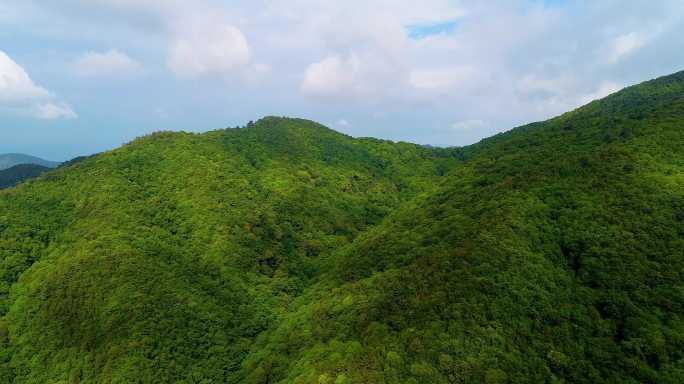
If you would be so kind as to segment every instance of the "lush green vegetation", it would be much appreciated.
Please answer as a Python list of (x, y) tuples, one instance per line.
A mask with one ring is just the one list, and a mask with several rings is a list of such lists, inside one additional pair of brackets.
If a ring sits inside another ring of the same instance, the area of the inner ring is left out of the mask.
[(201, 135), (178, 133), (159, 133), (135, 141), (121, 149), (77, 162), (3, 193), (0, 202), (0, 246), (1, 258), (0, 313), (3, 317), (0, 334), (4, 337), (2, 373), (5, 381), (24, 382), (78, 381), (151, 382), (235, 381), (256, 336), (272, 326), (319, 273), (322, 257), (351, 243), (362, 232), (376, 224), (401, 203), (432, 187), (437, 179), (458, 161), (453, 151), (428, 149), (409, 144), (397, 144), (376, 140), (354, 140), (313, 123), (299, 120), (268, 118), (246, 128), (222, 130)]
[(684, 72), (631, 88), (544, 123), (530, 124), (463, 149), (440, 149), (369, 139), (352, 139), (308, 121), (268, 117), (246, 127), (202, 134), (158, 133), (137, 140), (117, 150), (87, 158), (0, 193), (0, 382), (27, 383), (509, 383), (681, 383), (684, 371)]
[(50, 170), (49, 168), (33, 164), (20, 164), (4, 170), (0, 170), (0, 189), (10, 187), (20, 183), (21, 182), (38, 176)]

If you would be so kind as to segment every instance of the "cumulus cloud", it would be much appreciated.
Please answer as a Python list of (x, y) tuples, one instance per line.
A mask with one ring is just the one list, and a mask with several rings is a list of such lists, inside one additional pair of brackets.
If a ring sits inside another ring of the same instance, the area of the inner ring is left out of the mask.
[[(664, 0), (652, 3), (610, 0), (598, 2), (554, 2), (527, 0), (484, 2), (472, 0), (347, 0), (236, 1), (206, 0), (73, 0), (35, 2), (5, 0), (15, 11), (8, 20), (18, 30), (27, 29), (25, 40), (38, 33), (51, 37), (59, 24), (71, 45), (84, 30), (96, 30), (101, 41), (88, 40), (85, 44), (99, 43), (117, 47), (122, 52), (139, 52), (138, 60), (161, 65), (145, 66), (151, 81), (163, 82), (163, 87), (147, 87), (139, 101), (153, 111), (159, 101), (149, 95), (167, 98), (167, 105), (187, 103), (191, 109), (200, 106), (216, 121), (253, 118), (252, 114), (268, 109), (334, 123), (342, 116), (355, 123), (345, 129), (351, 133), (367, 134), (370, 126), (374, 135), (387, 138), (456, 145), (465, 144), (485, 135), (531, 121), (545, 119), (639, 81), (679, 70), (684, 59), (684, 11), (679, 0)], [(200, 77), (231, 79), (229, 90), (222, 81), (198, 81), (191, 101), (169, 92)], [(179, 111), (177, 121), (185, 126), (197, 123), (190, 113), (183, 122)], [(226, 104), (234, 105), (235, 114), (226, 112)], [(169, 81), (170, 76), (182, 78), (188, 82)], [(479, 129), (475, 121), (487, 122)]]
[(396, 11), (397, 7), (382, 7), (380, 2), (369, 2), (361, 6), (352, 2), (327, 2), (323, 5), (302, 1), (312, 9), (301, 8), (301, 14), (292, 15), (291, 23), (301, 25), (294, 38), (305, 42), (308, 47), (318, 48), (315, 56), (307, 63), (300, 86), (301, 92), (306, 96), (318, 100), (322, 98), (340, 102), (353, 101), (363, 97), (374, 101), (400, 94), (397, 90), (408, 84), (407, 50), (410, 43), (405, 25), (416, 16), (409, 17), (403, 11)]
[(467, 83), (471, 83), (478, 81), (479, 75), (478, 71), (470, 66), (461, 67), (434, 69), (418, 69), (411, 72), (410, 77), (410, 82), (413, 87), (420, 90), (445, 90), (457, 88), (462, 88)]
[(646, 38), (641, 34), (635, 32), (631, 32), (626, 34), (621, 35), (614, 39), (608, 58), (608, 63), (615, 63), (628, 56), (644, 46), (646, 43)]
[[(219, 75), (242, 74), (242, 70), (261, 73), (265, 63), (253, 64), (251, 47), (239, 24), (242, 20), (232, 10), (219, 2), (211, 0), (184, 1), (180, 0), (65, 0), (54, 5), (47, 3), (44, 7), (57, 14), (65, 14), (67, 19), (89, 16), (118, 32), (132, 32), (128, 29), (139, 29), (132, 34), (139, 44), (147, 38), (155, 39), (155, 44), (164, 43), (167, 55), (166, 63), (171, 72), (179, 77), (190, 78)], [(78, 59), (76, 70), (87, 76), (119, 74), (133, 72), (141, 67), (139, 63), (117, 49), (108, 52), (91, 52)], [(99, 32), (107, 28), (99, 26), (95, 30)], [(235, 9), (239, 8), (240, 4), (235, 4)], [(159, 46), (152, 46), (153, 50)]]
[(177, 36), (171, 45), (169, 61), (169, 66), (174, 73), (180, 76), (193, 77), (197, 76), (223, 74), (229, 73), (234, 70), (244, 68), (251, 62), (251, 51), (246, 38), (238, 28), (228, 24), (215, 24), (196, 29), (185, 31)]
[(362, 54), (353, 52), (345, 57), (338, 54), (330, 55), (319, 61), (311, 64), (307, 67), (300, 88), (305, 95), (318, 98), (338, 99), (342, 101), (362, 97), (375, 98), (395, 86), (397, 81), (401, 81), (401, 71), (389, 60), (382, 56), (366, 52)]
[(124, 53), (113, 48), (106, 52), (88, 52), (80, 56), (74, 63), (74, 71), (79, 75), (89, 77), (120, 75), (124, 75), (134, 73), (138, 71), (142, 68), (141, 64)]
[(0, 50), (0, 101), (6, 104), (21, 103), (31, 100), (39, 99), (48, 97), (51, 94), (45, 89), (36, 85), (31, 79), (25, 70), (15, 62), (4, 52)]
[(586, 104), (592, 101), (603, 98), (622, 89), (624, 87), (614, 82), (605, 81), (593, 92), (586, 95), (580, 96), (578, 103), (580, 105)]
[(304, 93), (313, 96), (335, 96), (343, 94), (347, 94), (351, 95), (360, 94), (368, 90), (367, 85), (363, 82), (361, 70), (361, 63), (357, 56), (353, 55), (346, 59), (336, 55), (334, 56), (329, 56), (318, 62), (311, 64), (306, 70), (303, 82), (301, 88)]
[[(265, 64), (252, 65), (252, 50), (246, 37), (238, 25), (236, 19), (228, 9), (208, 0), (201, 0), (190, 2), (178, 0), (95, 0), (100, 5), (125, 14), (129, 17), (144, 17), (148, 26), (159, 28), (167, 43), (167, 66), (176, 76), (190, 78), (205, 76), (223, 76), (246, 70), (253, 70), (262, 74)], [(120, 65), (125, 60), (130, 67), (132, 63), (122, 57), (108, 56), (109, 61), (117, 60)]]
[(66, 104), (62, 102), (54, 102), (55, 98), (49, 91), (35, 84), (26, 71), (3, 51), (0, 51), (0, 107), (22, 114), (27, 114), (37, 118), (44, 119), (77, 118), (76, 113)]
[(531, 74), (523, 77), (518, 84), (520, 92), (519, 97), (524, 100), (525, 99), (534, 100), (538, 106), (544, 109), (561, 112), (576, 108), (595, 100), (603, 98), (623, 88), (624, 86), (613, 81), (601, 81), (598, 87), (594, 86), (589, 87), (584, 85), (582, 81), (576, 76), (568, 74), (563, 74), (556, 77), (541, 77), (535, 74)]
[(488, 125), (483, 120), (475, 119), (470, 120), (466, 120), (457, 122), (452, 124), (451, 128), (457, 131), (472, 131), (482, 129)]
[(59, 103), (48, 102), (44, 103), (39, 103), (34, 105), (31, 110), (37, 118), (48, 120), (61, 119), (70, 119), (77, 118), (76, 113), (72, 110), (70, 106), (64, 103)]
[(518, 82), (519, 89), (523, 95), (535, 99), (545, 99), (549, 100), (567, 97), (568, 94), (574, 92), (573, 88), (577, 86), (577, 80), (573, 75), (564, 74), (548, 77), (543, 76), (537, 73), (531, 73), (523, 76)]

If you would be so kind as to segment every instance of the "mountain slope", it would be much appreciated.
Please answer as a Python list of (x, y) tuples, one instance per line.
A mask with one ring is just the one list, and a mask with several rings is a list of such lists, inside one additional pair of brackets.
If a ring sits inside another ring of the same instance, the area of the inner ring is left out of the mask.
[(117, 150), (91, 157), (0, 193), (0, 382), (197, 383), (504, 383), (509, 382), (680, 383), (684, 375), (684, 72), (627, 89), (547, 122), (528, 125), (462, 149), (437, 149), (370, 139), (352, 139), (314, 123), (295, 119), (267, 118), (245, 128), (221, 130), (204, 134), (160, 133), (141, 138)]
[(453, 151), (426, 149), (415, 145), (352, 139), (305, 120), (267, 118), (248, 128), (217, 131), (201, 135), (162, 132), (135, 141), (118, 150), (84, 160), (0, 194), (0, 314), (2, 377), (6, 382), (94, 381), (99, 382), (234, 382), (242, 360), (256, 335), (271, 327), (319, 271), (319, 262), (332, 250), (343, 247), (401, 203), (432, 187), (435, 179), (456, 163)]
[(0, 154), (0, 170), (4, 170), (20, 164), (28, 164), (39, 165), (48, 168), (53, 168), (57, 167), (61, 163), (46, 160), (33, 156), (22, 154)]
[(11, 187), (23, 181), (34, 178), (50, 170), (49, 168), (33, 164), (20, 164), (4, 170), (0, 170), (0, 189)]
[(684, 72), (634, 87), (547, 122), (521, 127), (466, 149), (467, 162), (450, 174), (438, 191), (419, 198), (395, 212), (380, 225), (361, 235), (330, 262), (329, 270), (276, 329), (264, 333), (243, 366), (246, 382), (397, 382), (433, 383), (510, 382), (629, 382), (678, 383), (684, 380), (684, 145)]

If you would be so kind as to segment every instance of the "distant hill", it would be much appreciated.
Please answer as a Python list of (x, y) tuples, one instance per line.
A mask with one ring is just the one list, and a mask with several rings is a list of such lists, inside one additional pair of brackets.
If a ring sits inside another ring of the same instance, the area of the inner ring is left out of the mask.
[[(22, 163), (8, 168), (0, 170), (0, 189), (8, 188), (37, 177), (55, 168), (41, 165), (27, 163), (29, 164)], [(88, 156), (80, 156), (64, 162), (62, 163), (51, 162), (43, 160), (43, 162), (53, 164), (59, 164), (56, 168), (63, 168), (72, 166), (95, 156), (96, 154)]]
[(218, 130), (202, 134), (162, 132), (142, 137), (120, 148), (77, 161), (0, 194), (0, 383), (164, 383), (317, 384), (588, 383), (684, 383), (684, 76), (683, 72), (631, 87), (553, 119), (520, 127), (464, 148), (435, 148), (343, 135), (311, 121), (269, 117), (241, 129)]
[(40, 165), (44, 167), (51, 168), (55, 168), (60, 165), (60, 162), (49, 161), (34, 156), (23, 154), (11, 153), (13, 154), (0, 154), (0, 170), (4, 170), (19, 164), (31, 164)]
[(0, 189), (11, 187), (29, 179), (34, 178), (50, 170), (50, 168), (34, 164), (20, 164), (0, 171)]

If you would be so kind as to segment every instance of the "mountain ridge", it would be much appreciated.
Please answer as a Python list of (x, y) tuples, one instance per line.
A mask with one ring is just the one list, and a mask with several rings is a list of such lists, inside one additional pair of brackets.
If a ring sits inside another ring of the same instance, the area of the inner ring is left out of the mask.
[(18, 153), (9, 153), (5, 154), (0, 154), (0, 170), (4, 170), (11, 167), (22, 164), (31, 164), (38, 165), (49, 168), (55, 168), (61, 164), (60, 162), (55, 162), (42, 159), (34, 156)]
[(439, 149), (367, 138), (355, 139), (306, 120), (268, 117), (246, 127), (203, 133), (155, 133), (0, 193), (0, 381), (12, 383), (47, 382), (413, 383), (506, 382), (677, 383), (684, 379), (684, 176), (683, 129), (684, 76), (680, 73), (630, 88), (549, 121), (524, 126), (464, 148)]
[[(680, 375), (682, 340), (678, 335), (677, 315), (658, 317), (665, 311), (679, 311), (682, 298), (676, 292), (682, 268), (684, 193), (681, 121), (666, 117), (647, 122), (638, 114), (602, 127), (601, 132), (632, 130), (628, 135), (596, 136), (581, 115), (568, 130), (554, 121), (532, 125), (543, 133), (581, 130), (594, 143), (587, 149), (550, 145), (527, 127), (507, 133), (516, 141), (480, 144), (480, 152), (472, 151), (464, 168), (444, 182), (441, 191), (418, 201), (371, 230), (333, 263), (330, 275), (315, 292), (340, 292), (332, 296), (317, 296), (311, 300), (315, 313), (306, 304), (259, 344), (262, 355), (251, 356), (245, 364), (254, 382), (261, 382), (269, 372), (279, 372), (284, 382), (313, 381), (321, 371), (332, 382), (400, 382), (399, 378), (413, 377), (416, 382), (531, 382), (644, 382), (678, 382)], [(659, 373), (618, 356), (631, 354), (634, 343), (642, 343), (663, 371)], [(347, 348), (358, 360), (373, 361), (372, 355), (387, 354), (373, 369), (362, 369), (345, 359), (324, 358)], [(644, 300), (638, 286), (656, 286), (664, 308), (640, 309), (653, 303)], [(615, 355), (603, 361), (592, 356), (597, 342), (613, 344)], [(432, 348), (410, 352), (417, 337), (405, 330), (423, 329), (418, 341), (450, 352), (441, 355)], [(578, 336), (575, 332), (553, 326), (554, 321), (572, 328), (572, 315), (583, 323), (573, 326), (602, 336)], [(452, 346), (448, 337), (425, 328), (430, 321), (435, 330), (469, 330), (469, 336), (457, 333)], [(659, 349), (657, 332), (665, 331), (670, 344), (670, 358)], [(463, 320), (435, 323), (441, 319), (458, 319), (469, 313), (477, 313), (482, 326)], [(467, 342), (484, 342), (492, 336), (507, 347), (475, 347)], [(652, 156), (662, 147), (674, 150), (658, 160), (668, 160), (655, 168)], [(620, 275), (634, 269), (630, 264), (652, 267), (625, 280)], [(337, 320), (325, 323), (326, 332), (316, 331), (321, 312)], [(526, 304), (519, 295), (531, 290), (545, 299), (537, 304), (532, 296)], [(682, 92), (676, 92), (674, 116), (681, 115)], [(524, 323), (540, 316), (556, 320), (536, 320), (536, 331)], [(364, 319), (364, 323), (344, 322), (355, 312)], [(399, 299), (386, 293), (406, 291), (406, 286), (412, 287)], [(487, 363), (482, 354), (498, 359), (498, 364)], [(451, 303), (456, 309), (451, 314), (441, 306)], [(544, 334), (550, 339), (534, 341), (536, 333)], [(574, 114), (593, 113), (591, 108), (581, 108)], [(637, 155), (628, 154), (624, 145), (631, 145)], [(477, 300), (469, 302), (466, 298), (476, 294)], [(620, 252), (633, 260), (622, 261)], [(293, 350), (304, 352), (292, 359)], [(638, 234), (659, 233), (651, 238)], [(670, 275), (662, 281), (657, 274)], [(312, 341), (307, 331), (317, 334)], [(456, 243), (456, 255), (449, 254)], [(630, 236), (640, 237), (641, 245)], [(290, 360), (292, 365), (277, 363)]]

